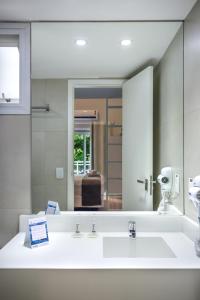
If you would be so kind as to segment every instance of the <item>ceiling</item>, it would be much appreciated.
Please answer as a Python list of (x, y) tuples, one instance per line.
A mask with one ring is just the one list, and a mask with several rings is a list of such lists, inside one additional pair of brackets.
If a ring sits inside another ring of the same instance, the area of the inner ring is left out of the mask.
[[(63, 23), (64, 22), (54, 23), (32, 23), (32, 78), (127, 78), (134, 72), (150, 64), (156, 65), (162, 57), (170, 44), (181, 25), (181, 22), (114, 22), (101, 23), (97, 22), (93, 23), (89, 22)], [(133, 43), (127, 47), (122, 47), (120, 43), (122, 39), (130, 39)], [(88, 43), (83, 47), (76, 46), (76, 39), (85, 39)]]
[(10, 20), (8, 21), (17, 20), (69, 20), (184, 20), (196, 1), (197, 0), (120, 0), (56, 0), (11, 0), (0, 0), (0, 20)]

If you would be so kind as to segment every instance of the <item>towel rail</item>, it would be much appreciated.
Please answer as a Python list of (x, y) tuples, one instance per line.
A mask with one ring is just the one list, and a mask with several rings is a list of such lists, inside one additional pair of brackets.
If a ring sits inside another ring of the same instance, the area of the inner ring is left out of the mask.
[(45, 104), (47, 105), (39, 106), (32, 106), (32, 110), (44, 110), (48, 112), (50, 111), (50, 107), (49, 104)]

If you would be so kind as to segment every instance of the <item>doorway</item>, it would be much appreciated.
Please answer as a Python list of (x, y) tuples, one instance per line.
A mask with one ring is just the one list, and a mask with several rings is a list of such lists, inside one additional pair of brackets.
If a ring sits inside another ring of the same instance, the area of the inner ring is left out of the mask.
[(94, 210), (92, 211), (118, 210), (122, 209), (122, 88), (105, 88), (75, 88), (74, 111), (74, 190), (74, 210)]
[[(83, 80), (69, 80), (68, 85), (68, 146), (68, 150), (67, 155), (68, 163), (67, 186), (67, 196), (68, 210), (74, 210), (74, 195), (75, 197), (74, 188), (74, 142), (75, 124), (74, 120), (75, 112), (75, 99), (80, 99), (80, 92), (85, 93), (82, 99), (88, 98), (88, 94), (89, 89), (93, 89), (93, 92), (101, 89), (102, 93), (100, 98), (99, 94), (93, 94), (93, 99), (104, 99), (105, 107), (105, 115), (106, 113), (106, 99), (110, 99), (105, 94), (110, 88), (110, 91), (114, 89), (117, 91), (121, 90), (123, 81), (118, 79), (114, 80), (97, 80), (93, 79), (89, 80)], [(103, 195), (101, 199), (102, 203), (99, 205), (97, 210), (104, 210), (104, 206), (103, 203), (105, 198), (107, 198), (107, 186), (106, 179), (105, 160), (103, 166), (103, 173), (104, 179), (102, 179), (104, 184), (103, 191)], [(91, 136), (90, 145), (91, 152), (90, 163), (90, 170), (94, 169), (94, 146), (91, 141), (92, 141), (92, 136), (91, 125), (90, 128), (90, 132)], [(105, 125), (104, 127), (104, 139), (106, 139)], [(92, 207), (88, 210), (96, 210), (97, 207)], [(102, 151), (103, 154), (106, 158), (106, 151)], [(81, 210), (85, 210), (83, 207)], [(90, 110), (92, 110), (91, 107), (90, 105)], [(100, 147), (95, 147), (96, 149)], [(94, 137), (93, 140), (94, 143)], [(86, 163), (89, 164), (89, 162)]]

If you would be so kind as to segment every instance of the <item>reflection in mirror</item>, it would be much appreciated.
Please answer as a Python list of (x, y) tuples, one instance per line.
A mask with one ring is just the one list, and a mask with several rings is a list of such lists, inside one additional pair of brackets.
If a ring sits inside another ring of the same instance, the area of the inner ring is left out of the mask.
[(122, 92), (121, 88), (112, 88), (108, 89), (98, 88), (79, 89), (75, 89), (74, 114), (74, 204), (75, 210), (122, 210), (122, 98)]
[[(105, 23), (98, 22), (72, 23), (68, 22), (51, 23), (32, 23), (32, 202), (33, 212), (45, 210), (48, 200), (58, 201), (61, 210), (118, 211), (156, 211), (172, 213), (183, 210), (183, 27), (181, 22), (113, 22)], [(164, 167), (171, 167), (172, 172), (165, 182), (157, 181), (158, 174), (163, 174)], [(87, 41), (83, 47), (77, 45), (76, 40), (81, 38)], [(129, 45), (121, 45), (122, 39), (130, 39)], [(79, 79), (79, 84), (69, 84), (71, 79)], [(91, 83), (95, 79), (96, 85)], [(117, 85), (116, 78), (120, 79)]]

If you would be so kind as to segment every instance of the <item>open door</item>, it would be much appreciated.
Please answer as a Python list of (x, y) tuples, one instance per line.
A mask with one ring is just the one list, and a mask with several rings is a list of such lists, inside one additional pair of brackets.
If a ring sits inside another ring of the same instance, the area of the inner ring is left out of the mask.
[(132, 78), (124, 83), (123, 88), (123, 137), (122, 141), (123, 147), (122, 162), (123, 160), (122, 175), (123, 210), (149, 211), (153, 210), (153, 189), (152, 185), (153, 163), (153, 67), (148, 67)]

